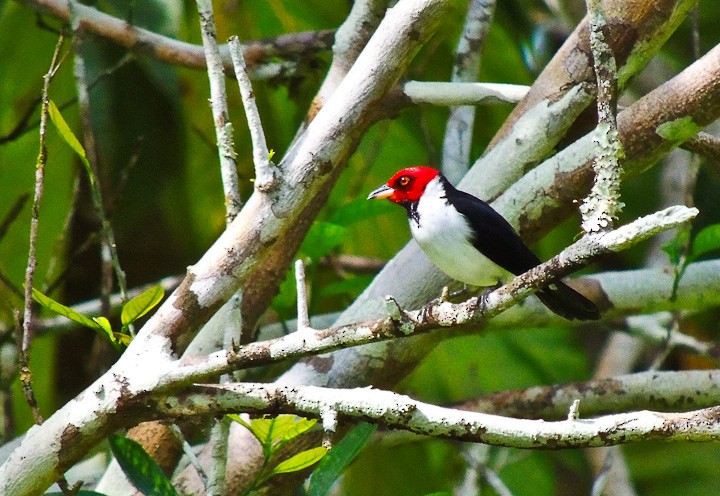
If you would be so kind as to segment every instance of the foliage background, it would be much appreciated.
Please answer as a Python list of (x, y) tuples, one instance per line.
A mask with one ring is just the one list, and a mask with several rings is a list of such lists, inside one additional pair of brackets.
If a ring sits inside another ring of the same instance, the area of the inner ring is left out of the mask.
[[(102, 180), (129, 288), (182, 272), (200, 256), (224, 228), (224, 210), (206, 73), (167, 65), (140, 55), (116, 68), (126, 52), (95, 37), (84, 46), (91, 80), (100, 78), (91, 93), (94, 125), (98, 139)], [(328, 255), (349, 254), (388, 259), (410, 238), (404, 214), (391, 206), (363, 202), (367, 193), (403, 165), (438, 164), (447, 108), (415, 107), (375, 126), (364, 138), (300, 252), (312, 262), (307, 271), (312, 285), (311, 314), (340, 311), (367, 285), (372, 275), (339, 273), (320, 261)], [(493, 391), (589, 379), (607, 331), (601, 325), (461, 337), (444, 342), (402, 383), (402, 391), (424, 401), (446, 405)], [(32, 192), (37, 151), (37, 100), (60, 26), (18, 3), (0, 0), (0, 137), (8, 134), (33, 107), (26, 133), (0, 144), (0, 220), (19, 198)], [(67, 305), (99, 296), (99, 250), (92, 238), (97, 226), (84, 179), (74, 194), (81, 165), (51, 128), (45, 194), (41, 214), (37, 280), (47, 283), (63, 277), (53, 296)], [(344, 494), (419, 494), (454, 490), (464, 474), (468, 448), (451, 442), (387, 437), (370, 445), (345, 475)], [(529, 84), (579, 18), (556, 18), (541, 0), (500, 1), (483, 54), (480, 81)], [(713, 494), (720, 477), (720, 451), (717, 446), (647, 443), (624, 448), (638, 494)], [(32, 363), (37, 396), (46, 415), (87, 386), (114, 358), (97, 347), (92, 332), (74, 329), (38, 337), (33, 344)], [(336, 28), (348, 14), (350, 2), (229, 0), (214, 3), (219, 40), (234, 34), (248, 40), (297, 31)], [(514, 494), (587, 494), (592, 482), (583, 452), (527, 452), (492, 448), (487, 459)], [(280, 154), (290, 143), (328, 66), (330, 55), (327, 51), (298, 61), (299, 71), (290, 78), (253, 84), (269, 146)], [(200, 39), (195, 2), (99, 0), (95, 7), (157, 32), (198, 44)], [(20, 296), (27, 255), (30, 206), (29, 201), (0, 241), (0, 273), (9, 283), (0, 282), (0, 323), (11, 330), (13, 309), (23, 307)], [(459, 0), (452, 18), (415, 60), (407, 79), (448, 81), (466, 4)], [(629, 102), (687, 66), (692, 59), (690, 22), (685, 22), (648, 69), (633, 82), (625, 97)], [(623, 185), (626, 219), (652, 211), (658, 205), (661, 168), (654, 168)], [(232, 80), (227, 83), (241, 180), (246, 197), (252, 191), (252, 156), (240, 98)], [(707, 163), (700, 169), (695, 200), (701, 212), (694, 229), (719, 221), (717, 164)], [(52, 84), (51, 96), (76, 131), (79, 127), (71, 60), (67, 59)], [(507, 105), (478, 107), (472, 156), (477, 158), (511, 109)], [(15, 379), (4, 379), (3, 388), (13, 387), (2, 413), (15, 424), (1, 433), (6, 440), (26, 430), (33, 423)], [(699, 5), (699, 29), (702, 53), (720, 40), (716, 4), (706, 1)], [(567, 246), (579, 229), (576, 218), (560, 226), (534, 247), (543, 259)], [(294, 317), (294, 288), (286, 283), (264, 322)], [(642, 264), (648, 245), (602, 262), (597, 268), (629, 268)], [(717, 338), (715, 315), (702, 315), (688, 323), (688, 332), (699, 331), (705, 339)], [(669, 368), (716, 366), (675, 352), (664, 364)], [(568, 2), (570, 6), (582, 12), (583, 2)]]

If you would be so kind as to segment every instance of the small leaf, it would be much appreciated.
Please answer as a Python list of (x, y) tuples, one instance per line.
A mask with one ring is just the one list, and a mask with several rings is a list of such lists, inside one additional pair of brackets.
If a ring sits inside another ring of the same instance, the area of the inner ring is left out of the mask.
[(86, 153), (83, 147), (72, 131), (60, 112), (60, 111), (52, 99), (49, 103), (49, 115), (57, 130), (65, 141), (81, 158), (86, 158)]
[(695, 123), (691, 116), (684, 116), (684, 117), (663, 123), (656, 128), (656, 133), (664, 139), (670, 141), (680, 143), (685, 141), (692, 137), (702, 130), (702, 127)]
[(328, 452), (327, 448), (319, 447), (310, 449), (297, 454), (277, 465), (272, 471), (272, 475), (300, 471), (316, 463), (324, 457)]
[[(65, 120), (54, 102), (51, 99), (49, 106), (49, 115), (60, 135), (63, 139), (76, 153), (81, 159), (86, 168), (90, 173), (90, 166), (84, 149), (80, 142), (76, 137)], [(93, 178), (92, 174), (89, 175)]]
[(45, 295), (34, 287), (32, 290), (34, 300), (44, 307), (54, 312), (64, 316), (77, 323), (89, 328), (100, 331), (104, 331), (101, 324), (90, 318), (85, 316)]
[(164, 290), (162, 286), (157, 285), (150, 288), (126, 303), (123, 307), (121, 315), (122, 326), (126, 326), (131, 324), (144, 315), (158, 304), (164, 296)]
[(268, 160), (271, 161), (275, 154), (275, 152), (272, 148), (268, 153)]
[(317, 419), (307, 419), (301, 417), (298, 421), (293, 423), (282, 435), (282, 442), (286, 442), (295, 438), (299, 436), (304, 433), (310, 429), (317, 423)]
[(692, 245), (691, 258), (696, 258), (709, 252), (720, 248), (720, 224), (715, 224), (705, 228), (698, 232), (693, 241)]
[(328, 494), (335, 482), (343, 472), (358, 455), (367, 444), (376, 430), (377, 426), (368, 423), (362, 422), (355, 427), (337, 443), (324, 459), (320, 463), (311, 476), (307, 493), (307, 496), (324, 496)]
[(110, 323), (107, 318), (101, 316), (93, 317), (93, 321), (97, 323), (110, 341), (114, 341), (113, 331)]
[(121, 333), (117, 332), (113, 332), (113, 342), (126, 347), (130, 344), (132, 340), (132, 336), (128, 334)]
[(114, 456), (133, 485), (145, 495), (160, 496), (178, 496), (177, 492), (168, 478), (152, 457), (135, 441), (119, 435), (112, 435), (108, 438)]
[(690, 234), (688, 229), (679, 229), (677, 235), (666, 244), (662, 246), (662, 250), (667, 254), (672, 265), (678, 265), (689, 241)]

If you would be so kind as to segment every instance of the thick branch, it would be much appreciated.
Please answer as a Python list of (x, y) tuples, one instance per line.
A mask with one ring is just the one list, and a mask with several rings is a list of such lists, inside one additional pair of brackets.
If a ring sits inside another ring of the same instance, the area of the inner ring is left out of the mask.
[(288, 413), (317, 417), (329, 407), (343, 417), (380, 423), (389, 427), (408, 430), (419, 434), (508, 447), (535, 449), (552, 449), (609, 446), (642, 440), (657, 439), (684, 441), (720, 441), (720, 406), (684, 413), (666, 413), (643, 411), (606, 416), (595, 419), (584, 419), (549, 422), (541, 420), (524, 420), (440, 407), (414, 400), (406, 396), (386, 391), (367, 388), (355, 389), (334, 389), (312, 386), (290, 387), (268, 384), (240, 383), (238, 384), (193, 386), (192, 392), (179, 398), (168, 398), (162, 401), (159, 410), (166, 415), (178, 416), (225, 412)]

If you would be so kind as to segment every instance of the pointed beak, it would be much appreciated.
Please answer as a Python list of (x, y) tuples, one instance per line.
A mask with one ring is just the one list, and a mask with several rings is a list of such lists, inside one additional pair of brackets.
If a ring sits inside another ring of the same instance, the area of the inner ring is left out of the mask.
[(382, 185), (382, 186), (373, 191), (368, 195), (367, 199), (378, 199), (389, 198), (395, 191), (394, 189), (386, 185)]

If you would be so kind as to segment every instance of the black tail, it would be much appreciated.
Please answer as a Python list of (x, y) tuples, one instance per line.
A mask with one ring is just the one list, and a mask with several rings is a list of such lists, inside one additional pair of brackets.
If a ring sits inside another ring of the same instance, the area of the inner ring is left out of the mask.
[(569, 320), (596, 320), (600, 319), (600, 311), (594, 303), (578, 292), (561, 282), (555, 282), (549, 286), (537, 291), (536, 295), (541, 301), (546, 306), (555, 313)]

